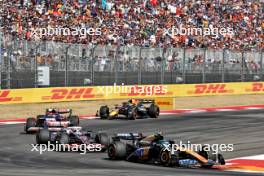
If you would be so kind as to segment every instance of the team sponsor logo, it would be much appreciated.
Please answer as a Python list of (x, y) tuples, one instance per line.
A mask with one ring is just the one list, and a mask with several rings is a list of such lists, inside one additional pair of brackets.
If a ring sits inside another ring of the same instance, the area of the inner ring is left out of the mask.
[(43, 95), (42, 100), (76, 100), (81, 99), (98, 98), (103, 97), (103, 95), (101, 94), (95, 94), (94, 92), (94, 88), (59, 88), (57, 89), (53, 89), (50, 91), (51, 95), (49, 96), (44, 96)]
[(4, 91), (0, 91), (0, 103), (3, 102), (9, 102), (18, 101), (22, 101), (22, 97), (14, 97), (10, 96), (10, 92), (12, 91), (8, 90), (2, 90)]
[(189, 91), (186, 93), (191, 94), (221, 94), (232, 93), (235, 91), (231, 89), (227, 89), (226, 85), (228, 84), (224, 84), (218, 83), (220, 84), (211, 84), (205, 85), (207, 84), (201, 84), (195, 85), (195, 90), (193, 91)]
[(246, 88), (246, 92), (264, 92), (264, 84), (262, 83), (252, 83), (251, 88), (247, 89)]
[(157, 104), (160, 106), (168, 106), (172, 105), (172, 102), (168, 101), (157, 101)]

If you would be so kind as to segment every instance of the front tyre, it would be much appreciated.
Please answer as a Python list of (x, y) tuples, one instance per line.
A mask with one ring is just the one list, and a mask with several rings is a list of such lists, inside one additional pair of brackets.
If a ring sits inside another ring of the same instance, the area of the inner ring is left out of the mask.
[(169, 167), (176, 166), (178, 162), (178, 157), (176, 155), (172, 155), (169, 151), (161, 150), (159, 157), (160, 164), (164, 166)]
[(29, 128), (37, 126), (36, 125), (36, 119), (34, 118), (28, 118), (26, 122), (25, 128), (25, 132), (28, 133), (30, 133)]
[(128, 112), (127, 117), (129, 120), (135, 120), (137, 117), (137, 108), (134, 106), (132, 106), (128, 108)]
[(110, 113), (109, 110), (108, 106), (101, 106), (99, 112), (100, 118), (103, 119), (107, 119), (108, 118)]
[(48, 141), (50, 141), (50, 132), (46, 129), (41, 129), (36, 135), (36, 140), (37, 144), (48, 144)]
[(106, 133), (98, 133), (95, 137), (95, 141), (100, 144), (104, 146), (102, 149), (102, 151), (105, 151), (109, 145), (110, 143), (110, 139)]
[(67, 134), (63, 133), (61, 134), (60, 135), (57, 140), (59, 144), (69, 144), (69, 136)]
[(218, 156), (218, 160), (219, 164), (224, 165), (226, 164), (224, 163), (226, 163), (224, 158), (222, 154), (218, 154), (217, 158)]

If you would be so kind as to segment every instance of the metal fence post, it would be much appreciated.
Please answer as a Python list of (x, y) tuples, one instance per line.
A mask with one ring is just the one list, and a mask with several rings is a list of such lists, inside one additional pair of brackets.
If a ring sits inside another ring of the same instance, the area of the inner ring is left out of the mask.
[(65, 76), (64, 74), (65, 87), (69, 86), (68, 85), (68, 51), (71, 46), (72, 45), (68, 45), (66, 48), (65, 55)]
[(118, 80), (118, 66), (117, 57), (116, 57), (119, 51), (119, 47), (118, 45), (114, 53), (114, 78), (115, 82), (113, 83), (118, 84), (117, 82)]
[(165, 57), (165, 53), (167, 49), (166, 48), (162, 48), (162, 53), (161, 68), (161, 84), (165, 83), (164, 82), (164, 73), (165, 67), (164, 69), (166, 61)]
[(260, 50), (261, 54), (260, 55), (260, 68), (261, 80), (263, 80), (263, 52), (264, 50)]
[(2, 67), (3, 62), (2, 55), (2, 45), (3, 47), (2, 43), (3, 39), (3, 35), (1, 31), (0, 32), (0, 89), (2, 89), (2, 71), (3, 65)]
[(241, 55), (242, 59), (242, 63), (241, 74), (241, 82), (245, 81), (244, 80), (244, 67), (245, 63), (244, 52), (244, 48), (242, 51), (242, 57)]
[(183, 69), (182, 67), (183, 70), (182, 71), (183, 83), (186, 83), (186, 73), (185, 64), (186, 60), (185, 62), (186, 57), (185, 59), (186, 55), (186, 49), (184, 46), (183, 53)]
[(221, 71), (221, 80), (224, 84), (225, 80), (225, 66), (224, 68), (225, 62), (225, 53), (226, 49), (224, 48), (222, 51), (222, 58)]
[(10, 89), (11, 87), (11, 57), (12, 53), (10, 52), (14, 49), (12, 48), (13, 44), (12, 46), (8, 47), (8, 53), (7, 57), (8, 55), (7, 60), (7, 77), (6, 82), (7, 80), (7, 89)]
[(142, 82), (142, 49), (140, 46), (139, 53), (139, 62), (138, 60), (139, 64), (138, 79), (138, 84), (141, 84)]
[(207, 52), (207, 48), (205, 48), (204, 51), (204, 57), (203, 62), (202, 75), (202, 83), (205, 83), (206, 79), (205, 71), (206, 63)]
[(35, 64), (34, 66), (35, 74), (35, 85), (34, 83), (36, 89), (38, 86), (38, 60), (37, 56), (39, 48), (41, 44), (40, 42), (35, 49), (35, 56), (34, 60)]
[(93, 86), (94, 84), (94, 62), (95, 64), (94, 59), (94, 52), (97, 45), (93, 46), (92, 45), (92, 50), (91, 55), (92, 59), (91, 57), (91, 82)]

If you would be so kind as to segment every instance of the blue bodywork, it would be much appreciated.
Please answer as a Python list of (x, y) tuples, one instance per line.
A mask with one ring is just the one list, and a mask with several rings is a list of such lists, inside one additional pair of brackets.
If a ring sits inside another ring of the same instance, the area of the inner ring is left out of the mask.
[(44, 128), (48, 128), (49, 126), (48, 127), (47, 123), (44, 123), (50, 119), (54, 119), (59, 122), (60, 120), (61, 122), (64, 118), (62, 115), (58, 113), (53, 113), (55, 114), (48, 114), (41, 116), (43, 117), (38, 118), (38, 121), (43, 121), (38, 123), (39, 125), (40, 126)]

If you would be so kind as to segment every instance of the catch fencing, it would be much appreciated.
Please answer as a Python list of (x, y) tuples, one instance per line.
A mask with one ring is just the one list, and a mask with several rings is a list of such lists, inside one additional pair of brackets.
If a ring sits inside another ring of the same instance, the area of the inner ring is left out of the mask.
[(5, 89), (38, 87), (38, 79), (37, 68), (40, 66), (48, 66), (50, 70), (50, 87), (100, 85), (126, 84), (124, 85), (143, 84), (157, 84), (204, 83), (227, 82), (237, 82), (264, 81), (263, 69), (264, 61), (263, 51), (236, 51), (225, 49), (199, 49), (177, 48), (151, 48), (132, 46), (107, 46), (88, 44), (89, 45), (77, 44), (67, 44), (48, 41), (44, 42), (36, 42), (21, 40), (15, 40), (7, 37), (2, 40), (0, 55), (0, 81), (0, 88)]

